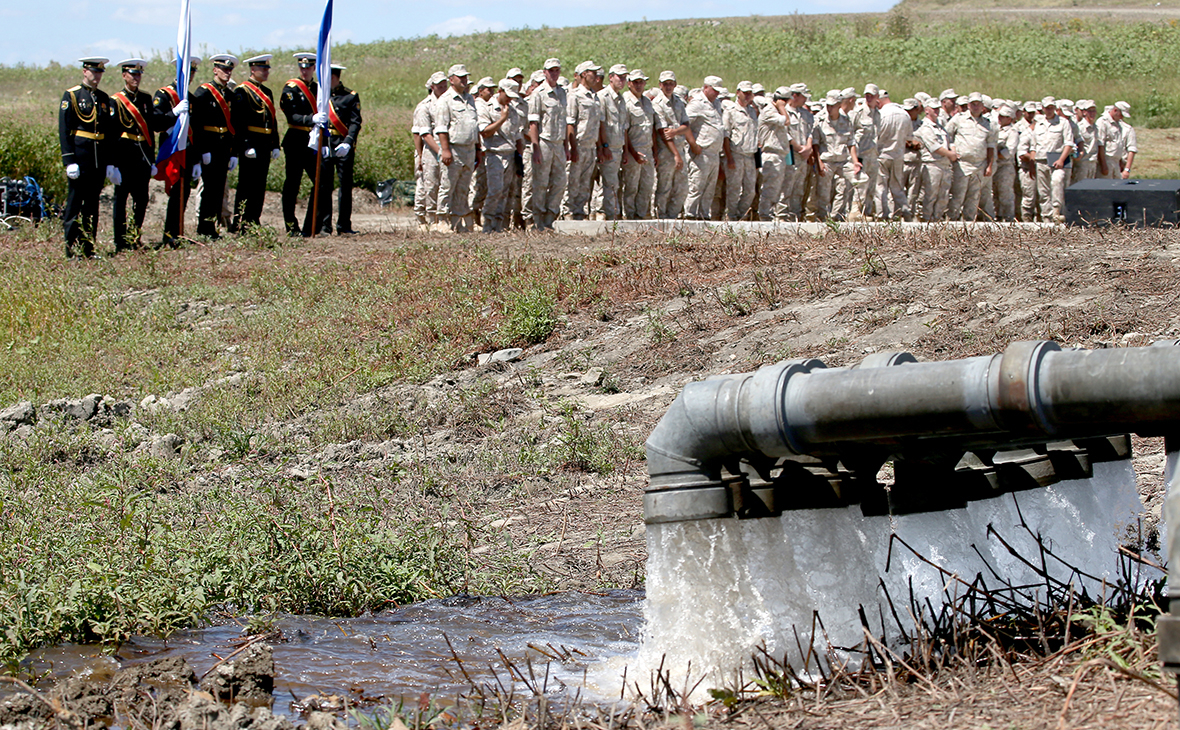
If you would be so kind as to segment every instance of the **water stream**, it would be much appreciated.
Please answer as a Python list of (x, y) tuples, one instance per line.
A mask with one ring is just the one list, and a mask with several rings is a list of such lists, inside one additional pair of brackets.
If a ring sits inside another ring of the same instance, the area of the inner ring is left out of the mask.
[[(747, 669), (759, 647), (798, 666), (800, 649), (857, 646), (863, 639), (860, 607), (877, 620), (873, 631), (894, 639), (903, 627), (881, 610), (885, 591), (898, 602), (904, 625), (906, 603), (938, 606), (960, 594), (964, 585), (951, 574), (970, 580), (979, 573), (1018, 585), (1043, 583), (1045, 579), (1017, 555), (1041, 564), (1055, 577), (1099, 597), (1117, 579), (1119, 534), (1143, 512), (1131, 461), (1095, 464), (1093, 477), (971, 503), (966, 509), (891, 517), (864, 517), (858, 508), (788, 511), (778, 518), (702, 520), (649, 526), (646, 592), (564, 593), (515, 598), (463, 597), (428, 601), (350, 620), (283, 615), (275, 623), (285, 640), (274, 644), (276, 711), (292, 714), (291, 701), (315, 694), (414, 701), (424, 692), (443, 701), (481, 686), (511, 686), (510, 664), (522, 672), (532, 665), (545, 692), (606, 704), (620, 699), (625, 671), (631, 689), (662, 666), (677, 685), (699, 682), (696, 700), (712, 687), (733, 686), (737, 669)], [(243, 628), (235, 623), (178, 633), (166, 641), (138, 636), (110, 656), (93, 646), (66, 645), (39, 650), (27, 660), (27, 667), (52, 679), (78, 674), (99, 679), (131, 664), (167, 656), (184, 656), (200, 676), (235, 647)], [(818, 614), (825, 627), (813, 635), (813, 617)]]
[[(414, 701), (425, 691), (441, 701), (471, 691), (471, 683), (512, 683), (499, 651), (522, 672), (531, 661), (540, 679), (548, 670), (548, 689), (558, 693), (566, 686), (594, 702), (619, 698), (622, 666), (610, 659), (635, 654), (643, 625), (643, 591), (621, 590), (601, 594), (563, 593), (516, 598), (464, 597), (425, 601), (399, 609), (350, 619), (328, 619), (309, 616), (281, 616), (275, 623), (287, 641), (274, 643), (276, 712), (291, 715), (290, 701), (318, 694)], [(50, 680), (75, 674), (99, 679), (131, 664), (169, 656), (184, 656), (200, 676), (235, 647), (232, 642), (241, 638), (242, 626), (231, 624), (180, 632), (165, 640), (137, 636), (111, 656), (95, 646), (63, 645), (36, 651), (25, 664)], [(455, 655), (471, 680), (465, 679)]]

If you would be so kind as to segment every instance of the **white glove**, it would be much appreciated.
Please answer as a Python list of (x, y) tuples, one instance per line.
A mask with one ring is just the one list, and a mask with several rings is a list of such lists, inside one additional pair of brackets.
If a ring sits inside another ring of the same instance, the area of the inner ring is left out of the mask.
[(329, 145), (326, 144), (321, 147), (321, 150), (323, 159), (329, 159), (332, 151)]
[(211, 153), (202, 153), (202, 163), (206, 165), (210, 164), (212, 159)]
[(276, 149), (271, 150), (270, 157), (272, 161), (278, 159), (282, 151), (278, 148), (274, 148)]
[(178, 116), (183, 113), (189, 111), (189, 103), (187, 99), (184, 99), (179, 102), (173, 107), (172, 111), (174, 115)]
[(323, 112), (318, 112), (313, 115), (313, 123), (316, 125), (323, 125), (328, 123), (329, 119), (327, 114)]
[(77, 180), (80, 176), (80, 168), (78, 164), (73, 163), (66, 166), (66, 173), (68, 178), (72, 180)]
[(230, 156), (228, 163), (228, 170), (230, 171), (234, 170), (238, 163), (238, 158), (235, 156)]
[(257, 156), (256, 150), (253, 148), (249, 148), (244, 153), (245, 157), (251, 159), (255, 159)]
[(106, 169), (106, 178), (116, 186), (121, 185), (122, 181), (121, 174), (118, 168), (112, 165), (108, 165)]
[(151, 167), (150, 176), (151, 178), (155, 178), (158, 172), (157, 166), (154, 163)]
[(196, 181), (200, 179), (202, 175), (202, 168), (201, 163), (194, 164), (192, 175), (192, 180)]
[(350, 143), (344, 142), (337, 146), (335, 153), (336, 158), (343, 158), (347, 156), (351, 150)]

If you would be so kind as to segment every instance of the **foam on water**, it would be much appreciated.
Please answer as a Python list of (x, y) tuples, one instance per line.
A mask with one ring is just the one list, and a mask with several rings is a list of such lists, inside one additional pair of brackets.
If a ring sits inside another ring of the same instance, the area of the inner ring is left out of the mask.
[[(1093, 477), (970, 503), (966, 509), (890, 517), (864, 517), (859, 508), (789, 511), (776, 518), (705, 520), (649, 525), (645, 632), (634, 677), (653, 670), (662, 663), (674, 676), (705, 676), (700, 689), (729, 684), (739, 670), (748, 670), (751, 656), (763, 645), (770, 654), (800, 667), (800, 650), (815, 645), (823, 655), (827, 647), (854, 647), (864, 640), (858, 609), (862, 606), (879, 635), (883, 585), (903, 615), (912, 589), (915, 600), (939, 606), (964, 592), (964, 585), (948, 576), (954, 575), (969, 583), (980, 573), (993, 588), (1002, 580), (1013, 585), (1042, 584), (1040, 542), (1048, 552), (1044, 566), (1049, 574), (1096, 597), (1117, 580), (1119, 536), (1143, 511), (1130, 460), (1095, 464)], [(887, 637), (893, 638), (899, 630), (885, 607)], [(817, 613), (824, 627), (812, 630)]]

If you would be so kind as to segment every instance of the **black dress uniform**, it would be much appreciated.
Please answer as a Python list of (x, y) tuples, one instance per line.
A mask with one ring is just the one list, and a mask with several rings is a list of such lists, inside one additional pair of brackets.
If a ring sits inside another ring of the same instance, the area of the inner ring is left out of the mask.
[[(202, 165), (202, 180), (203, 184), (199, 209), (197, 234), (214, 239), (220, 238), (216, 227), (223, 207), (226, 181), (231, 159), (236, 159), (234, 143), (235, 129), (232, 118), (233, 91), (226, 85), (220, 85), (215, 81), (203, 84), (194, 91), (191, 109), (195, 146), (200, 150)], [(237, 64), (237, 57), (221, 54), (210, 57), (216, 68), (231, 71)]]
[[(194, 137), (191, 125), (191, 110), (194, 105), (194, 96), (190, 91), (187, 95), (190, 111), (190, 120), (189, 137), (185, 154), (185, 169), (180, 181), (173, 185), (168, 194), (168, 201), (165, 218), (162, 245), (176, 247), (181, 230), (184, 212), (189, 200), (194, 169), (200, 159), (200, 151), (194, 144)], [(152, 103), (152, 123), (153, 129), (160, 131), (159, 142), (162, 147), (164, 143), (165, 133), (175, 125), (177, 117), (172, 108), (181, 100), (174, 81), (155, 92)]]
[[(155, 147), (151, 125), (153, 102), (152, 97), (141, 91), (124, 88), (111, 99), (112, 135), (118, 135), (109, 142), (114, 151), (111, 162), (119, 171), (122, 183), (116, 185), (113, 207), (114, 240), (116, 253), (138, 247), (148, 201), (148, 186), (155, 158)], [(146, 62), (142, 59), (128, 59), (118, 64), (123, 73), (141, 74)], [(127, 203), (130, 196), (134, 206), (134, 235), (128, 235), (127, 216)]]
[[(351, 222), (353, 181), (357, 139), (361, 130), (362, 122), (361, 107), (358, 94), (341, 83), (337, 83), (332, 89), (331, 106), (335, 116), (330, 115), (331, 142), (333, 150), (339, 152), (341, 144), (348, 144), (347, 151), (344, 155), (334, 154), (332, 160), (338, 176), (338, 211), (336, 229), (338, 234), (354, 233)], [(336, 71), (345, 69), (341, 66), (333, 66), (334, 80), (339, 81)]]
[[(316, 166), (315, 150), (308, 147), (309, 136), (314, 124), (312, 117), (317, 112), (315, 102), (319, 84), (313, 81), (300, 86), (300, 80), (292, 79), (285, 84), (280, 96), (280, 106), (285, 115), (288, 127), (281, 144), (285, 157), (285, 180), (282, 197), (282, 206), (286, 229), (289, 235), (311, 236), (312, 230), (312, 206), (309, 202), (302, 229), (296, 216), (296, 204), (304, 173), (314, 182)], [(331, 224), (331, 197), (333, 176), (329, 166), (322, 170), (318, 202), (316, 209), (317, 218), (315, 231), (329, 233)], [(299, 53), (294, 55), (302, 68), (314, 66), (315, 54)]]
[[(65, 91), (60, 104), (59, 117), (59, 135), (63, 166), (67, 169), (67, 177), (72, 165), (77, 165), (78, 176), (68, 180), (68, 193), (63, 216), (66, 257), (75, 256), (75, 247), (79, 245), (81, 256), (93, 257), (99, 209), (99, 198), (105, 183), (108, 152), (106, 141), (111, 132), (111, 103), (107, 93), (80, 84)], [(81, 60), (85, 69), (104, 70), (108, 59), (90, 58)]]
[[(235, 131), (235, 154), (239, 160), (239, 175), (234, 207), (234, 219), (229, 230), (236, 232), (242, 224), (259, 224), (264, 201), (272, 150), (278, 150), (280, 141), (277, 126), (276, 109), (272, 91), (261, 83), (249, 80), (238, 85), (234, 90), (234, 100), (232, 112)], [(269, 69), (270, 54), (246, 60), (249, 67), (264, 66)], [(253, 157), (247, 154), (252, 150)]]

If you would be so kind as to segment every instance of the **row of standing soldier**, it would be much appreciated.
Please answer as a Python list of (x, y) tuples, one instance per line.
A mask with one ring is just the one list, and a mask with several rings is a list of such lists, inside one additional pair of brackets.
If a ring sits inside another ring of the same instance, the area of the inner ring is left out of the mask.
[[(82, 59), (83, 83), (64, 92), (59, 111), (59, 139), (69, 187), (63, 215), (66, 255), (93, 256), (101, 193), (108, 180), (115, 185), (113, 212), (115, 253), (138, 247), (148, 201), (148, 181), (157, 175), (157, 132), (160, 145), (183, 111), (191, 112), (185, 171), (169, 190), (161, 245), (176, 247), (182, 234), (184, 212), (194, 182), (202, 181), (196, 235), (218, 239), (228, 172), (239, 169), (233, 212), (225, 227), (233, 233), (260, 222), (270, 165), (285, 151), (285, 178), (282, 195), (283, 218), (288, 236), (307, 236), (331, 232), (333, 177), (340, 175), (337, 234), (351, 234), (353, 172), (356, 144), (362, 122), (359, 96), (340, 82), (343, 66), (333, 65), (330, 111), (325, 115), (316, 111), (315, 53), (296, 53), (299, 75), (283, 84), (279, 104), (288, 126), (281, 140), (273, 92), (266, 86), (273, 56), (267, 53), (246, 60), (250, 77), (235, 86), (231, 78), (239, 60), (230, 54), (212, 55), (213, 79), (181, 97), (174, 80), (150, 96), (140, 88), (146, 60), (130, 58), (119, 63), (125, 87), (111, 98), (98, 88), (109, 59), (94, 57)], [(322, 158), (318, 200), (310, 204), (301, 226), (295, 210), (303, 175), (316, 179), (316, 146), (311, 130), (326, 123), (330, 131), (320, 147)], [(195, 78), (201, 58), (190, 58), (191, 78)], [(128, 222), (128, 201), (133, 211)]]
[(854, 89), (833, 90), (815, 101), (804, 83), (764, 92), (760, 85), (742, 80), (732, 97), (717, 76), (708, 76), (697, 90), (679, 86), (672, 71), (661, 72), (656, 89), (646, 89), (647, 75), (618, 63), (608, 73), (589, 60), (578, 65), (570, 83), (561, 74), (560, 60), (551, 58), (527, 79), (520, 68), (510, 69), (499, 83), (488, 76), (473, 84), (465, 65), (458, 64), (427, 79), (428, 93), (415, 110), (412, 130), (416, 155), (416, 217), (423, 228), (467, 230), (481, 218), (484, 231), (500, 230), (509, 224), (549, 229), (556, 218), (658, 218), (788, 220), (819, 219), (994, 220), (1064, 220), (1064, 186), (1095, 175), (1128, 177), (1136, 150), (1127, 104), (1119, 101), (1098, 118), (1092, 101), (1068, 102), (1047, 98), (1022, 104), (946, 89), (937, 99), (921, 93), (896, 104), (873, 83), (858, 95)]

